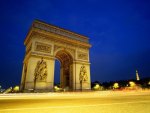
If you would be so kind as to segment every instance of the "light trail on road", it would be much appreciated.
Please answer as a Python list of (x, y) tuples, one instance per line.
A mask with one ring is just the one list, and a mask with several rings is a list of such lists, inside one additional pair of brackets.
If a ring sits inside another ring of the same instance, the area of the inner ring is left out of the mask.
[[(74, 93), (46, 93), (26, 94), (10, 94), (0, 95), (0, 113), (50, 113), (48, 112), (57, 113), (84, 113), (117, 113), (126, 113), (128, 110), (128, 113), (149, 113), (150, 109), (150, 91), (138, 92), (116, 92), (106, 91), (104, 92), (86, 92), (78, 93), (80, 92)], [(145, 111), (140, 111), (143, 110)]]
[(73, 108), (86, 107), (92, 107), (103, 106), (107, 106), (121, 104), (128, 104), (137, 103), (135, 104), (142, 103), (150, 103), (150, 101), (137, 101), (133, 102), (126, 102), (118, 103), (104, 104), (99, 104), (91, 105), (87, 105), (73, 106), (59, 106), (47, 107), (43, 107), (39, 108), (41, 107), (35, 108), (24, 108), (10, 109), (6, 109), (0, 110), (1, 111), (11, 111), (16, 110), (14, 111), (23, 110), (30, 110), (33, 109), (31, 110), (35, 109), (38, 110), (36, 109), (41, 109), (39, 110), (44, 109), (51, 109), (56, 108), (57, 109), (64, 108), (62, 109), (67, 108)]

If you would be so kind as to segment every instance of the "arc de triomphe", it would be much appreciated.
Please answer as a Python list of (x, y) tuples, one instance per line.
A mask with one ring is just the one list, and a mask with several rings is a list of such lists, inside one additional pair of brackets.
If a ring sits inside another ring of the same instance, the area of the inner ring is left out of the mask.
[(36, 20), (35, 20), (32, 25), (30, 29), (24, 42), (25, 47), (26, 45), (26, 50), (25, 57), (23, 63), (23, 69), (22, 74), (21, 85), (20, 87), (22, 91), (28, 91), (32, 89), (34, 90), (41, 91), (50, 91), (53, 89), (54, 83), (55, 58), (59, 60), (61, 66), (59, 72), (60, 70), (60, 87), (63, 88), (69, 87), (70, 90), (77, 90), (82, 89), (86, 90), (87, 89), (91, 89), (90, 71), (89, 54), (89, 49), (91, 46), (89, 43), (88, 38), (84, 36), (75, 33), (55, 26)]

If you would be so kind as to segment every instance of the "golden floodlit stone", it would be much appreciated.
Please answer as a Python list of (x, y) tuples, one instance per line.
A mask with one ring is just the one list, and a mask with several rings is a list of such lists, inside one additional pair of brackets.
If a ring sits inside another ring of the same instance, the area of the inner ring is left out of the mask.
[[(35, 20), (32, 25), (30, 29), (24, 42), (24, 44), (26, 47), (26, 52), (25, 57), (23, 63), (23, 67), (21, 83), (20, 87), (21, 91), (29, 91), (33, 90), (40, 91), (52, 91), (54, 88), (54, 80), (55, 60), (57, 59), (59, 60), (61, 65), (60, 72), (60, 88), (61, 88), (65, 89), (66, 87), (70, 90), (81, 90), (79, 89), (87, 90), (91, 89), (90, 71), (89, 50), (91, 46), (89, 43), (89, 39), (86, 37), (78, 34), (58, 27), (36, 20)], [(83, 78), (83, 80), (80, 79)]]

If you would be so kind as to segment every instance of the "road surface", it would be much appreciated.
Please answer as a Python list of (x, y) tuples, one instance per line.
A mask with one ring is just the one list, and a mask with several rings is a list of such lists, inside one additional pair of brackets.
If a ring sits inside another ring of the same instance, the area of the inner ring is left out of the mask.
[(26, 94), (0, 94), (0, 113), (150, 113), (150, 91), (131, 91), (133, 92), (125, 91), (100, 91), (98, 92), (85, 92), (79, 93), (81, 92), (76, 92), (66, 93), (68, 92), (62, 93), (46, 93)]

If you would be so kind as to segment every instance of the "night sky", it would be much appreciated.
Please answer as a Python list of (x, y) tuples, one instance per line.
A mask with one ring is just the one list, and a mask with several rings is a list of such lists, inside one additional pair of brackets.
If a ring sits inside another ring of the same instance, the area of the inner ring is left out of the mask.
[[(150, 77), (150, 0), (1, 0), (0, 3), (0, 84), (4, 87), (19, 85), (20, 83), (22, 71), (22, 65), (24, 57), (25, 51), (25, 47), (23, 43), (30, 27), (33, 21), (36, 19), (64, 28), (89, 37), (92, 47), (90, 50), (91, 74), (91, 78), (92, 82), (97, 80), (101, 82), (110, 81), (120, 80), (135, 79), (135, 70), (138, 70), (141, 78)], [(60, 75), (56, 75), (56, 79), (57, 81)]]

